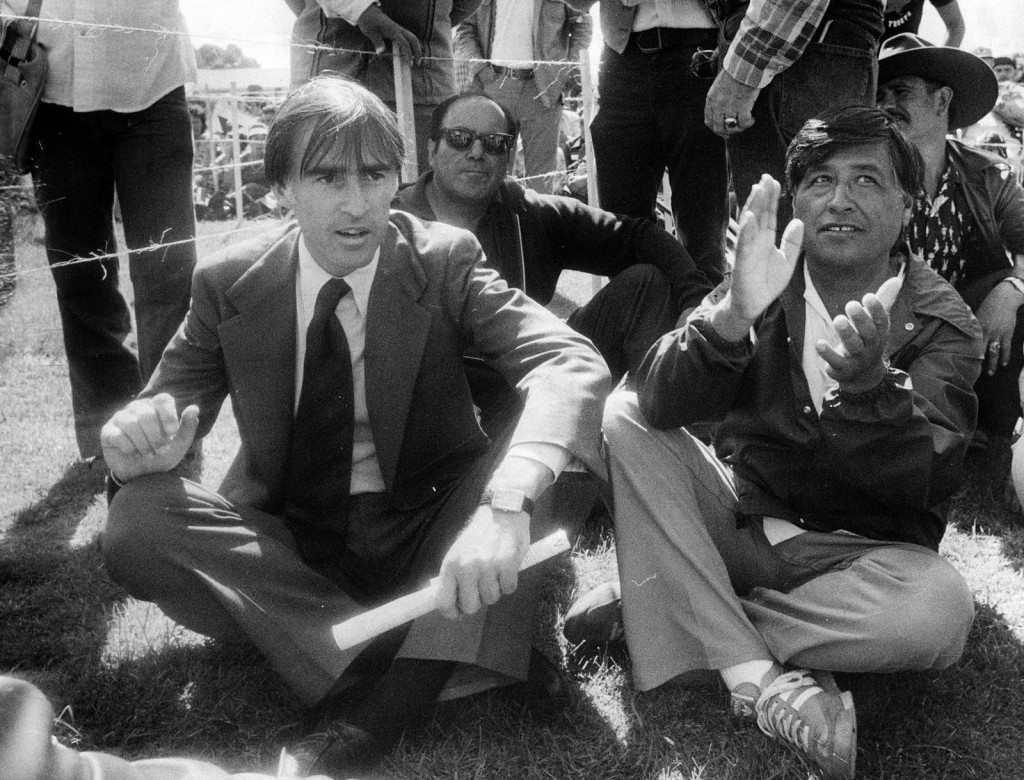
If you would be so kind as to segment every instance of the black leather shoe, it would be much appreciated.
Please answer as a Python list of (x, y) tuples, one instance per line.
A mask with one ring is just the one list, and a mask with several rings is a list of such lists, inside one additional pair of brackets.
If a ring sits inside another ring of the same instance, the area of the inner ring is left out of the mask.
[(342, 720), (336, 720), (322, 732), (311, 735), (290, 751), (305, 772), (311, 775), (324, 775), (342, 780), (361, 777), (372, 770), (383, 760), (384, 752), (372, 734)]
[(533, 715), (543, 719), (555, 718), (568, 707), (571, 697), (568, 685), (560, 668), (547, 658), (548, 657), (534, 646), (531, 650), (530, 663), (527, 680), (511, 687), (510, 693), (519, 698)]
[(621, 593), (618, 579), (602, 584), (581, 597), (571, 606), (564, 621), (563, 634), (570, 643), (576, 645), (584, 643), (606, 644), (624, 639), (621, 605)]

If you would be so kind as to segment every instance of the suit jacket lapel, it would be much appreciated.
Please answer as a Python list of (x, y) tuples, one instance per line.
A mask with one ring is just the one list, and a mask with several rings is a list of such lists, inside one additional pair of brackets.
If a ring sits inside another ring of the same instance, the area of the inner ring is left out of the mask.
[(293, 230), (279, 241), (228, 290), (227, 294), (237, 308), (238, 314), (220, 325), (219, 333), (229, 374), (236, 378), (232, 389), (236, 416), (244, 440), (261, 442), (259, 451), (248, 451), (247, 456), (253, 460), (249, 465), (265, 482), (272, 494), (276, 494), (282, 482), (293, 420), (296, 355), (296, 308), (297, 230)]
[(426, 285), (426, 278), (412, 249), (393, 223), (381, 247), (378, 269), (372, 286), (368, 305), (365, 356), (365, 379), (368, 410), (380, 467), (388, 490), (392, 490), (410, 405), (431, 322), (430, 314), (419, 302)]

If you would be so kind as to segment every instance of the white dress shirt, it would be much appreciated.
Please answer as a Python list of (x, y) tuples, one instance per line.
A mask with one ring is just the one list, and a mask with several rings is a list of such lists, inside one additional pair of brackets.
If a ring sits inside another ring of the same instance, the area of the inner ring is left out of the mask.
[[(370, 292), (379, 262), (379, 250), (371, 262), (343, 277), (353, 291), (340, 300), (336, 313), (346, 333), (352, 364), (354, 415), (352, 472), (350, 494), (385, 492), (385, 485), (374, 444), (366, 400), (365, 361), (366, 317)], [(297, 326), (296, 332), (295, 407), (297, 412), (302, 386), (307, 329), (314, 313), (316, 300), (323, 285), (332, 277), (315, 261), (304, 240), (300, 236), (298, 269), (296, 277)], [(556, 478), (570, 461), (570, 453), (560, 446), (545, 442), (518, 442), (510, 447), (508, 455), (527, 458), (541, 463), (550, 469)]]

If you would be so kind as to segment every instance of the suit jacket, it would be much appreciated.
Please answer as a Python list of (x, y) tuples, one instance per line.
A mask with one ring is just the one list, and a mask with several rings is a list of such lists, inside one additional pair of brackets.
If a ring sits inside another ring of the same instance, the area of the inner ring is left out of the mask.
[[(479, 245), (469, 233), (437, 223), (425, 224), (404, 212), (392, 212), (391, 225), (381, 247), (379, 264), (369, 297), (365, 355), (367, 404), (379, 461), (393, 508), (409, 510), (425, 504), (439, 487), (455, 481), (489, 444), (476, 419), (461, 357), (470, 350), (485, 357), (523, 397), (524, 408), (511, 441), (547, 442), (564, 447), (598, 474), (604, 473), (599, 450), (602, 403), (610, 388), (607, 367), (588, 341), (482, 265)], [(195, 270), (191, 309), (142, 395), (170, 392), (181, 408), (194, 402), (200, 409), (200, 436), (208, 432), (225, 397), (230, 393), (241, 440), (239, 451), (220, 489), (229, 501), (275, 513), (281, 508), (295, 402), (297, 226), (288, 225), (215, 255)]]

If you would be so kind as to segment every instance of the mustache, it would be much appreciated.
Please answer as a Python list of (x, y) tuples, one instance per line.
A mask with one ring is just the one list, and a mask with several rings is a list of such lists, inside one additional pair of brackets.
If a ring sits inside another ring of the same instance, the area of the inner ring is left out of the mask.
[(908, 113), (901, 109), (896, 107), (883, 109), (886, 114), (895, 121), (900, 121), (908, 123), (910, 122), (910, 117)]

